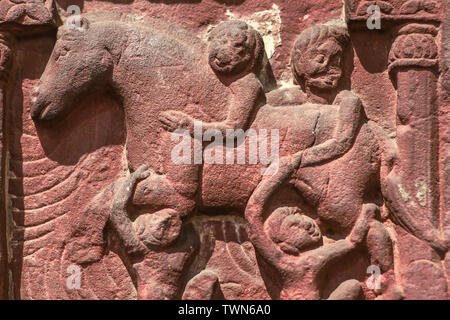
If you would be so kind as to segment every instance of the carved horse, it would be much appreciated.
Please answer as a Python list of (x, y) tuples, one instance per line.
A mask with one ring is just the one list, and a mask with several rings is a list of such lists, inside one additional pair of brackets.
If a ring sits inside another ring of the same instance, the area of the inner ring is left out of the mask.
[[(185, 30), (157, 20), (112, 13), (94, 13), (86, 15), (80, 28), (60, 28), (56, 45), (45, 70), (34, 92), (32, 118), (37, 122), (57, 121), (73, 111), (82, 97), (99, 88), (110, 87), (120, 98), (125, 112), (127, 165), (132, 172), (143, 164), (148, 164), (156, 173), (167, 175), (178, 186), (168, 192), (173, 196), (165, 206), (185, 206), (185, 214), (195, 208), (202, 211), (225, 213), (234, 212), (243, 213), (248, 200), (261, 180), (261, 165), (224, 165), (204, 164), (199, 173), (199, 166), (193, 165), (174, 166), (168, 163), (172, 144), (169, 133), (162, 129), (158, 117), (161, 112), (172, 110), (182, 111), (202, 121), (219, 121), (225, 118), (225, 110), (231, 91), (208, 66), (205, 43)], [(386, 144), (383, 131), (371, 121), (363, 121), (350, 151), (336, 160), (298, 170), (273, 203), (274, 207), (287, 200), (316, 217), (324, 230), (324, 234), (332, 238), (341, 238), (349, 233), (360, 213), (364, 203), (382, 204), (387, 189), (380, 179), (387, 176), (392, 148)], [(301, 106), (274, 107), (267, 105), (260, 108), (250, 127), (254, 129), (277, 129), (280, 133), (280, 156), (290, 155), (331, 139), (337, 118), (337, 106), (306, 104)], [(158, 206), (148, 194), (161, 193), (164, 198), (165, 185), (137, 187), (134, 203), (145, 207)], [(375, 252), (376, 260), (384, 259), (384, 267), (389, 268), (392, 258), (384, 256), (385, 252)], [(191, 188), (200, 182), (200, 188)]]
[[(217, 120), (225, 117), (224, 111), (230, 92), (209, 67), (205, 55), (205, 43), (185, 30), (157, 20), (110, 13), (94, 13), (85, 15), (80, 28), (61, 27), (54, 49), (46, 68), (34, 92), (32, 118), (37, 122), (57, 121), (71, 112), (83, 96), (101, 87), (111, 87), (120, 98), (125, 111), (127, 164), (132, 172), (142, 164), (147, 164), (158, 172), (163, 172), (169, 155), (162, 145), (169, 140), (158, 119), (160, 113), (167, 110), (179, 110), (205, 121)], [(303, 168), (297, 173), (295, 185), (302, 195), (314, 202), (318, 209), (318, 216), (341, 231), (349, 230), (355, 221), (363, 202), (372, 201), (378, 202), (380, 159), (380, 147), (373, 129), (374, 124), (363, 123), (353, 147), (346, 155), (330, 163), (310, 168)], [(267, 105), (261, 108), (251, 126), (255, 129), (279, 129), (281, 137), (281, 156), (297, 152), (330, 139), (336, 120), (337, 106), (310, 105), (276, 108)], [(261, 178), (260, 167), (241, 165), (204, 165), (201, 192), (201, 207), (206, 210), (216, 209), (243, 210), (245, 204)], [(176, 170), (185, 174), (180, 167)]]
[[(222, 213), (237, 212), (242, 215), (248, 200), (262, 178), (260, 165), (223, 165), (205, 164), (201, 168), (197, 165), (176, 165), (170, 163), (171, 134), (164, 131), (158, 117), (162, 112), (170, 110), (182, 111), (202, 121), (219, 121), (224, 119), (226, 107), (231, 91), (208, 66), (205, 43), (185, 30), (157, 20), (110, 13), (95, 13), (86, 15), (80, 28), (60, 27), (56, 44), (46, 68), (33, 94), (32, 118), (38, 123), (57, 121), (73, 111), (82, 97), (99, 88), (110, 87), (120, 98), (125, 112), (127, 165), (132, 172), (143, 164), (148, 164), (156, 173), (167, 176), (176, 187), (157, 182), (153, 185), (143, 182), (138, 186), (133, 200), (135, 204), (155, 211), (172, 206), (186, 215), (194, 210)], [(280, 191), (279, 202), (274, 201), (273, 206), (280, 204), (287, 199), (308, 213), (317, 217), (325, 235), (334, 238), (346, 237), (360, 214), (364, 203), (382, 204), (381, 185), (382, 158), (384, 144), (380, 143), (381, 131), (376, 124), (364, 121), (350, 151), (338, 159), (316, 166), (301, 168), (293, 177), (290, 184)], [(301, 106), (274, 107), (267, 105), (260, 108), (250, 127), (254, 129), (280, 130), (280, 156), (290, 155), (331, 139), (336, 125), (338, 106), (306, 104)], [(376, 260), (384, 259), (385, 268), (389, 268), (392, 260), (385, 252), (374, 252)], [(157, 203), (155, 194), (165, 199), (167, 203)]]

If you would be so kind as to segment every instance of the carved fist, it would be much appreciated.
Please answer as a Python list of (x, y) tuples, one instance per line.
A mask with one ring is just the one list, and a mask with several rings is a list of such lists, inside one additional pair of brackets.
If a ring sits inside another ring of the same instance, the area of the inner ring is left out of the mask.
[(153, 170), (149, 169), (147, 165), (142, 165), (134, 172), (127, 177), (122, 178), (117, 181), (114, 185), (114, 192), (113, 209), (119, 209), (123, 210), (127, 205), (133, 194), (135, 187), (139, 181), (143, 180), (150, 176), (153, 172)]
[(183, 112), (173, 110), (167, 111), (162, 113), (159, 120), (162, 124), (163, 128), (168, 131), (172, 132), (178, 129), (182, 129), (191, 132), (193, 131), (194, 121), (192, 117)]
[(370, 203), (368, 204), (364, 204), (359, 218), (358, 219), (355, 224), (355, 226), (350, 236), (350, 241), (355, 244), (359, 244), (363, 241), (369, 230), (370, 224), (371, 221), (376, 220), (379, 215), (379, 207), (374, 204)]
[(333, 104), (336, 105), (344, 104), (351, 105), (356, 105), (361, 104), (361, 101), (359, 97), (352, 92), (348, 90), (343, 90), (337, 95)]

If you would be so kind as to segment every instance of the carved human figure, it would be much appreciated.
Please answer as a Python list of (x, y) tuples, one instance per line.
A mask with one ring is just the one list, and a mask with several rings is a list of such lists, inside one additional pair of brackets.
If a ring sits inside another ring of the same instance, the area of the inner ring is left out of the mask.
[[(242, 21), (228, 21), (220, 24), (213, 29), (209, 38), (209, 65), (221, 81), (231, 89), (232, 96), (228, 106), (227, 117), (223, 122), (202, 122), (202, 134), (208, 130), (219, 130), (225, 137), (228, 129), (246, 129), (249, 124), (250, 117), (254, 115), (260, 99), (264, 93), (262, 85), (256, 74), (261, 70), (264, 53), (264, 45), (263, 40), (259, 33)], [(200, 121), (183, 112), (175, 111), (168, 111), (161, 115), (160, 119), (167, 130), (172, 131), (179, 129), (185, 129), (194, 137), (194, 121)]]
[[(174, 113), (168, 110), (184, 111), (194, 119), (201, 118), (202, 105), (208, 105), (208, 110), (221, 101), (227, 101), (219, 90), (225, 88), (232, 92), (228, 110), (231, 115), (225, 122), (213, 122), (212, 128), (220, 129), (247, 126), (250, 109), (254, 111), (260, 87), (253, 74), (258, 67), (243, 70), (235, 52), (233, 39), (242, 33), (242, 39), (252, 38), (251, 30), (240, 23), (229, 23), (230, 35), (220, 27), (212, 40), (219, 42), (220, 35), (225, 36), (218, 52), (231, 50), (233, 59), (226, 58), (226, 54), (218, 54), (211, 61), (225, 67), (228, 59), (238, 73), (215, 72), (205, 62), (205, 51), (201, 40), (180, 29), (152, 20), (112, 14), (88, 14), (89, 22), (74, 30), (61, 30), (53, 53), (33, 96), (32, 118), (39, 122), (56, 120), (68, 114), (76, 105), (77, 98), (96, 88), (110, 85), (122, 99), (126, 117), (126, 152), (128, 169), (133, 173), (145, 162), (154, 169), (138, 184), (130, 202), (132, 209), (115, 223), (128, 252), (142, 260), (163, 250), (170, 251), (182, 237), (176, 237), (183, 220), (194, 210), (200, 201), (211, 209), (220, 206), (243, 212), (248, 199), (261, 179), (260, 170), (243, 166), (230, 173), (228, 166), (203, 166), (201, 175), (199, 165), (177, 165), (170, 161), (171, 133), (161, 129), (188, 123), (182, 113)], [(249, 125), (253, 128), (279, 129), (289, 133), (284, 136), (283, 143), (289, 146), (288, 154), (312, 148), (302, 153), (303, 167), (294, 174), (293, 184), (304, 199), (316, 209), (320, 221), (328, 224), (334, 231), (347, 235), (353, 227), (367, 197), (376, 194), (379, 168), (379, 146), (372, 129), (358, 112), (362, 110), (360, 101), (352, 93), (343, 91), (336, 99), (337, 105), (307, 103), (283, 108), (264, 106), (258, 109), (255, 120)], [(109, 219), (111, 202), (116, 196), (110, 187), (102, 202), (108, 208), (102, 218)], [(244, 61), (250, 52), (254, 60), (249, 65), (258, 63), (260, 48), (249, 46), (256, 51), (243, 51)], [(95, 234), (85, 233), (85, 238), (97, 239), (101, 246), (103, 226), (99, 224)], [(137, 45), (127, 40), (132, 36), (150, 40), (137, 48), (140, 55), (136, 55)], [(171, 232), (158, 234), (160, 222), (167, 225)], [(187, 106), (195, 100), (200, 108), (190, 110)], [(207, 95), (188, 98), (206, 90)], [(175, 83), (183, 88), (178, 90), (169, 84)], [(208, 127), (211, 121), (203, 120), (204, 128)], [(339, 115), (350, 112), (350, 119)], [(242, 169), (251, 179), (243, 178)], [(327, 31), (331, 38), (337, 31)], [(154, 274), (150, 266), (147, 274)], [(375, 246), (375, 252), (384, 252)], [(198, 191), (200, 178), (203, 184)], [(184, 257), (186, 250), (179, 253)], [(223, 177), (221, 170), (227, 171)], [(122, 227), (128, 232), (120, 232)], [(162, 115), (161, 122), (157, 115)]]
[[(208, 130), (217, 130), (226, 135), (226, 129), (245, 129), (249, 124), (249, 119), (255, 112), (264, 92), (261, 84), (256, 74), (261, 69), (264, 52), (264, 45), (261, 36), (252, 28), (242, 21), (228, 21), (219, 25), (211, 32), (208, 58), (210, 66), (221, 82), (231, 89), (232, 95), (228, 108), (226, 120), (219, 122), (201, 122), (202, 129), (201, 135)], [(169, 162), (166, 166), (166, 176), (152, 175), (140, 184), (134, 198), (134, 203), (149, 204), (162, 201), (155, 200), (155, 193), (161, 198), (167, 198), (169, 193), (173, 192), (172, 184), (188, 186), (190, 190), (198, 190), (198, 174), (201, 167), (197, 164), (185, 165), (182, 174), (180, 174), (180, 166), (169, 159), (165, 159)], [(184, 129), (192, 136), (194, 136), (194, 121), (200, 122), (184, 112), (175, 110), (165, 111), (160, 116), (160, 120), (164, 128), (169, 131), (174, 131), (178, 129)], [(190, 208), (180, 214), (185, 216)], [(158, 192), (148, 192), (157, 188)], [(165, 153), (168, 157), (170, 152)]]
[[(368, 204), (363, 207), (361, 214), (349, 236), (345, 239), (339, 240), (333, 243), (323, 245), (321, 232), (316, 222), (293, 207), (281, 207), (275, 210), (264, 223), (263, 218), (264, 209), (268, 201), (273, 194), (292, 174), (301, 158), (298, 154), (293, 157), (286, 157), (280, 160), (280, 167), (277, 173), (262, 181), (250, 198), (245, 214), (249, 224), (249, 235), (252, 242), (263, 258), (277, 269), (282, 279), (282, 290), (280, 295), (281, 299), (320, 299), (320, 291), (318, 278), (326, 267), (353, 250), (363, 241), (369, 228), (369, 221), (375, 218), (377, 207), (372, 204)], [(345, 296), (349, 299), (357, 299), (361, 293), (361, 287), (355, 282), (350, 286), (340, 286), (333, 295)]]
[[(315, 181), (303, 179), (303, 170), (308, 167), (318, 166), (337, 159), (346, 154), (353, 146), (362, 125), (366, 118), (361, 100), (351, 91), (343, 90), (336, 94), (343, 73), (342, 68), (343, 52), (349, 40), (348, 30), (337, 21), (333, 21), (327, 24), (317, 25), (307, 29), (301, 33), (294, 45), (291, 63), (295, 78), (305, 93), (300, 95), (291, 93), (294, 90), (299, 91), (300, 87), (290, 88), (291, 92), (284, 90), (273, 93), (269, 100), (275, 101), (282, 105), (294, 102), (291, 98), (300, 98), (304, 103), (295, 106), (305, 110), (316, 109), (319, 114), (317, 122), (318, 124), (327, 119), (327, 109), (338, 105), (336, 126), (331, 138), (310, 147), (294, 155), (294, 158), (299, 157), (299, 169), (295, 174), (295, 187), (308, 199), (312, 202), (321, 197), (315, 190), (319, 189), (314, 185)], [(366, 244), (371, 256), (371, 260), (376, 262), (381, 268), (383, 272), (393, 273), (392, 244), (388, 233), (380, 222), (376, 221), (374, 216), (370, 224), (370, 235)], [(321, 135), (319, 124), (314, 129), (317, 135)], [(333, 105), (327, 104), (334, 99)], [(361, 209), (367, 208), (367, 204)]]
[(301, 105), (305, 103), (309, 103), (328, 104), (332, 103), (335, 97), (343, 75), (343, 54), (345, 49), (349, 42), (349, 34), (346, 26), (340, 19), (328, 21), (328, 23), (315, 25), (306, 29), (300, 34), (295, 42), (291, 55), (291, 67), (294, 77), (295, 85), (290, 87), (277, 89), (267, 94), (267, 99), (269, 105), (276, 106)]
[[(243, 21), (229, 21), (220, 24), (211, 32), (208, 58), (210, 66), (219, 79), (231, 89), (232, 95), (229, 105), (226, 119), (221, 122), (201, 122), (202, 134), (208, 130), (218, 130), (225, 136), (228, 129), (245, 129), (249, 124), (250, 117), (254, 114), (259, 103), (264, 93), (262, 85), (256, 75), (261, 68), (264, 55), (264, 44), (260, 35)], [(165, 200), (170, 207), (173, 193), (178, 191), (172, 184), (188, 186), (190, 190), (198, 190), (198, 177), (201, 166), (197, 164), (185, 165), (181, 169), (179, 164), (175, 164), (172, 159), (167, 159), (166, 174), (162, 175), (152, 172), (149, 177), (140, 183), (136, 191), (133, 202), (142, 205), (151, 205), (156, 203), (163, 206)], [(194, 136), (194, 121), (200, 122), (184, 112), (173, 110), (161, 113), (160, 120), (164, 128), (169, 131), (174, 131), (178, 129), (184, 129), (192, 136)], [(186, 216), (194, 207), (192, 201), (176, 214), (180, 217)], [(191, 197), (195, 197), (195, 192), (190, 192)], [(145, 219), (140, 222), (145, 224)], [(173, 177), (178, 179), (169, 179)]]
[(135, 221), (131, 220), (127, 209), (136, 186), (139, 181), (148, 177), (151, 173), (147, 166), (143, 165), (136, 171), (128, 176), (117, 181), (113, 186), (114, 197), (109, 218), (111, 224), (117, 232), (127, 252), (131, 257), (132, 264), (137, 274), (137, 290), (139, 299), (175, 299), (178, 292), (181, 278), (186, 262), (196, 250), (198, 242), (195, 234), (190, 226), (185, 226), (181, 231), (182, 225), (176, 211), (172, 209), (166, 209), (150, 214), (140, 215)]
[(191, 225), (187, 224), (182, 228), (181, 220), (174, 209), (167, 209), (152, 213), (143, 214), (132, 220), (130, 213), (131, 200), (138, 182), (148, 177), (153, 172), (144, 164), (134, 172), (120, 179), (105, 189), (91, 201), (85, 210), (84, 216), (74, 226), (73, 235), (66, 248), (71, 261), (80, 265), (86, 265), (100, 260), (105, 250), (104, 240), (102, 235), (104, 226), (109, 224), (119, 237), (122, 247), (133, 270), (134, 278), (137, 288), (137, 298), (143, 300), (164, 300), (177, 298), (182, 281), (182, 275), (188, 261), (196, 251), (198, 247), (198, 238)]
[(319, 111), (330, 104), (339, 106), (337, 126), (333, 138), (311, 148), (304, 152), (301, 166), (309, 166), (332, 160), (346, 153), (352, 146), (360, 125), (365, 117), (361, 101), (352, 91), (343, 90), (337, 94), (338, 86), (343, 74), (343, 52), (349, 41), (349, 35), (347, 29), (340, 20), (333, 20), (326, 24), (315, 25), (303, 31), (296, 40), (291, 55), (291, 65), (296, 82), (300, 85), (284, 90), (278, 90), (268, 94), (268, 104), (275, 104), (304, 106), (314, 104)]

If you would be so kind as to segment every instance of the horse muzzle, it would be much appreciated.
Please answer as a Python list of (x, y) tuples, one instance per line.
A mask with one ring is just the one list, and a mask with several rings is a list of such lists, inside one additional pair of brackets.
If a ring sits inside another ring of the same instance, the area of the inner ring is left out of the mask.
[(32, 92), (31, 95), (31, 100), (32, 104), (31, 111), (31, 117), (34, 121), (38, 122), (48, 120), (48, 113), (51, 102), (52, 101), (47, 101), (41, 93), (39, 87), (35, 87)]

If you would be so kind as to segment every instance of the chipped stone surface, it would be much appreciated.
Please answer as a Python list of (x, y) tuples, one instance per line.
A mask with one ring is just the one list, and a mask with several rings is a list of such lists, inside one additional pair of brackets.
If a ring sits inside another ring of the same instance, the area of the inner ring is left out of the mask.
[[(97, 0), (1, 0), (0, 5), (0, 92), (1, 126), (0, 299), (291, 299), (448, 299), (450, 282), (449, 147), (449, 8), (446, 1), (284, 0), (119, 1)], [(367, 8), (375, 3), (381, 7), (380, 31), (367, 28)], [(76, 26), (70, 25), (69, 6), (78, 5), (82, 14)]]

